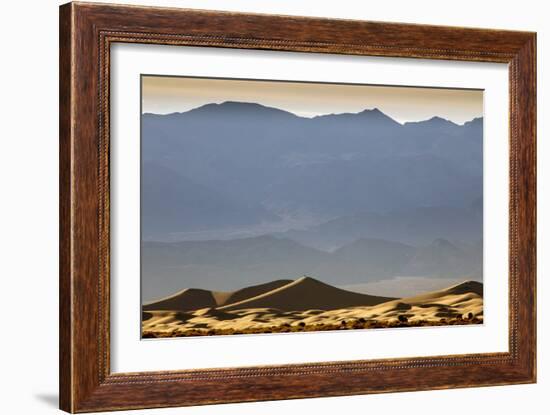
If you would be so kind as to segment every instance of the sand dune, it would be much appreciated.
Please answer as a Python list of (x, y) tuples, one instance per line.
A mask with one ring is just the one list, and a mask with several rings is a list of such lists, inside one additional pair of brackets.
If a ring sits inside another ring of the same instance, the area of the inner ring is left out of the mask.
[(144, 307), (142, 328), (144, 337), (164, 337), (215, 334), (227, 334), (322, 330), (456, 324), (480, 324), (483, 320), (483, 284), (475, 281), (466, 281), (443, 290), (435, 291), (412, 297), (397, 299), (360, 294), (336, 288), (309, 277), (303, 277), (294, 281), (279, 280), (220, 295), (206, 290), (184, 290), (162, 300)]
[(272, 282), (246, 287), (236, 291), (227, 292), (198, 289), (185, 289), (165, 298), (152, 302), (143, 305), (143, 310), (170, 310), (187, 311), (210, 307), (217, 307), (232, 303), (238, 302), (278, 288), (292, 282), (292, 280), (277, 280)]
[(384, 302), (392, 300), (392, 298), (366, 295), (340, 289), (329, 285), (310, 277), (302, 277), (298, 279), (278, 288), (247, 299), (220, 307), (223, 310), (233, 310), (253, 308), (273, 308), (284, 311), (304, 311), (312, 309), (322, 309), (327, 310), (338, 309), (347, 307), (376, 305)]
[(142, 308), (144, 311), (151, 310), (173, 310), (186, 311), (209, 307), (213, 307), (218, 306), (212, 291), (197, 289), (185, 289), (156, 302), (144, 304)]
[(481, 297), (483, 296), (483, 283), (476, 281), (467, 281), (457, 284), (445, 289), (434, 291), (410, 297), (405, 298), (402, 300), (411, 303), (424, 303), (431, 300), (435, 299), (439, 299), (446, 296), (453, 296), (471, 293)]
[(227, 296), (223, 297), (220, 295), (218, 305), (221, 306), (229, 304), (241, 302), (241, 301), (255, 297), (264, 293), (266, 293), (284, 286), (292, 282), (292, 280), (286, 279), (281, 280), (276, 280), (268, 283), (246, 287), (242, 289), (232, 292), (227, 293)]

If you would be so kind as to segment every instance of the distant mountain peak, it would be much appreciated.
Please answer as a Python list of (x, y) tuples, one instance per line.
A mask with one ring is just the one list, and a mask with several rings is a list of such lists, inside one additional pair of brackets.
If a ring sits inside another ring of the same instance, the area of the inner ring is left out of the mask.
[(371, 109), (366, 109), (360, 112), (359, 114), (366, 116), (368, 116), (373, 119), (388, 121), (392, 123), (392, 124), (401, 125), (398, 122), (388, 115), (380, 110), (380, 109), (376, 107)]
[(476, 117), (471, 120), (464, 123), (463, 126), (468, 127), (479, 126), (483, 126), (483, 117)]
[(403, 125), (408, 126), (424, 126), (428, 125), (435, 126), (440, 126), (459, 127), (459, 125), (447, 119), (443, 118), (439, 116), (434, 116), (430, 118), (425, 120), (407, 122)]
[(242, 101), (230, 101), (232, 100), (219, 103), (209, 103), (178, 114), (193, 113), (208, 113), (220, 111), (229, 112), (249, 113), (266, 114), (284, 114), (293, 117), (297, 117), (297, 115), (291, 112), (281, 109), (264, 105), (258, 103)]
[(379, 115), (388, 116), (382, 112), (379, 108), (375, 107), (371, 109), (364, 109), (364, 110), (360, 112), (362, 113), (375, 115)]
[(446, 248), (459, 249), (449, 241), (443, 238), (438, 238), (434, 240), (431, 245), (437, 247)]
[(229, 100), (220, 103), (214, 104), (206, 104), (209, 105), (215, 105), (219, 107), (232, 108), (263, 108), (270, 109), (279, 110), (278, 108), (270, 107), (262, 104), (244, 101), (235, 101)]
[(427, 121), (442, 122), (452, 123), (455, 124), (453, 122), (449, 120), (439, 116), (433, 116)]
[(326, 114), (315, 116), (311, 118), (312, 120), (321, 119), (335, 119), (333, 118), (342, 119), (340, 118), (349, 119), (354, 119), (364, 121), (364, 120), (373, 121), (390, 125), (401, 126), (401, 124), (386, 114), (376, 107), (371, 109), (365, 109), (356, 113), (351, 112), (335, 113)]

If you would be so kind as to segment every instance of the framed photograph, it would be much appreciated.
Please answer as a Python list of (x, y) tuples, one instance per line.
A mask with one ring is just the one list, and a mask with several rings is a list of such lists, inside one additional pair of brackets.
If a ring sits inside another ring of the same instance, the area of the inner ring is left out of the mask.
[(68, 413), (528, 383), (536, 380), (535, 268), (536, 248), (536, 34), (525, 32), (80, 3), (70, 3), (60, 7), (60, 407)]

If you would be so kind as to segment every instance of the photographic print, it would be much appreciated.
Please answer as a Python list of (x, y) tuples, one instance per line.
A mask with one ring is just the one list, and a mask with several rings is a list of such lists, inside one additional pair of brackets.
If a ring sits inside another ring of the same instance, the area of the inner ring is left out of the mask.
[(141, 75), (141, 252), (142, 338), (152, 338), (460, 325), (483, 324), (483, 90), (463, 89), (206, 78)]

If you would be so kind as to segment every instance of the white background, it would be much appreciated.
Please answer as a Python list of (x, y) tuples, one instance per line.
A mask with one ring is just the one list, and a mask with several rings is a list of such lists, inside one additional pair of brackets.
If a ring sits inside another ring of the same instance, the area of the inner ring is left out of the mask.
[[(111, 369), (115, 372), (140, 372), (144, 371), (293, 363), (496, 352), (508, 351), (508, 319), (501, 316), (508, 316), (508, 263), (504, 259), (508, 254), (508, 65), (473, 62), (450, 62), (413, 59), (393, 59), (376, 57), (342, 56), (283, 52), (119, 44), (112, 47), (110, 62), (112, 66), (111, 77), (111, 249)], [(140, 73), (241, 78), (323, 81), (388, 85), (394, 84), (484, 89), (484, 324), (480, 326), (431, 327), (402, 330), (364, 330), (337, 332), (210, 337), (140, 341), (140, 211), (140, 156), (139, 149)]]
[[(57, 130), (58, 124), (57, 1), (43, 0), (8, 3), (2, 9), (2, 54), (0, 102), (2, 150), (0, 156), (2, 199), (0, 210), (3, 329), (0, 358), (2, 390), (1, 411), (8, 413), (57, 413), (57, 317), (58, 157)], [(482, 413), (515, 414), (519, 413), (542, 414), (548, 412), (550, 383), (549, 332), (550, 306), (542, 300), (548, 294), (550, 285), (545, 279), (550, 269), (547, 252), (550, 248), (548, 214), (550, 210), (550, 147), (548, 143), (549, 123), (542, 115), (549, 112), (546, 103), (550, 96), (543, 71), (549, 64), (549, 14), (543, 1), (468, 1), (454, 2), (401, 0), (384, 2), (277, 0), (247, 1), (243, 0), (145, 1), (134, 0), (133, 3), (287, 14), (528, 30), (538, 31), (538, 150), (539, 216), (538, 258), (539, 384), (528, 385), (301, 400), (142, 411), (142, 413), (175, 414), (224, 414), (337, 413), (356, 414), (405, 411), (410, 414), (444, 414)]]

